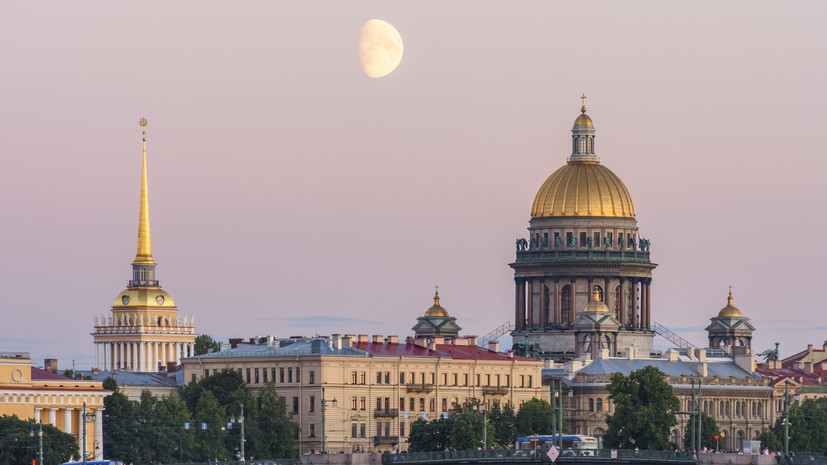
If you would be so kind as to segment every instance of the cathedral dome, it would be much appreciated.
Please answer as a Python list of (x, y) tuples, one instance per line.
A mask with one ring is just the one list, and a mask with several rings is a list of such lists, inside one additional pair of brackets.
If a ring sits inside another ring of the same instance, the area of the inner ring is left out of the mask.
[(543, 183), (536, 196), (531, 211), (531, 217), (587, 216), (610, 217), (635, 217), (635, 208), (630, 193), (618, 176), (598, 162), (573, 160), (556, 171)]
[(129, 288), (119, 293), (114, 301), (113, 308), (156, 308), (160, 310), (171, 310), (175, 309), (175, 304), (171, 296), (165, 291), (159, 288)]
[(582, 108), (582, 114), (577, 117), (575, 121), (573, 126), (582, 126), (593, 127), (593, 123), (591, 118), (585, 113), (585, 107)]
[(719, 311), (718, 317), (722, 317), (739, 318), (743, 317), (742, 313), (738, 308), (733, 305), (733, 298), (730, 289), (730, 293), (728, 297), (728, 302), (726, 306)]
[(449, 315), (447, 311), (442, 307), (440, 306), (439, 302), (438, 287), (435, 292), (434, 301), (434, 305), (427, 310), (425, 314), (426, 317), (448, 317)]
[(588, 303), (584, 309), (584, 312), (609, 312), (610, 310), (606, 304), (599, 300), (593, 300)]

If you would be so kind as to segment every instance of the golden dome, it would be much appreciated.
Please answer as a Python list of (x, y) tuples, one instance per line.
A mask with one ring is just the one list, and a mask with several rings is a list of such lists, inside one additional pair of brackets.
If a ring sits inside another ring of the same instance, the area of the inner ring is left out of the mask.
[(118, 308), (143, 308), (174, 309), (175, 305), (174, 301), (168, 293), (159, 288), (130, 288), (119, 293), (113, 303), (113, 307)]
[(729, 293), (727, 306), (721, 309), (717, 317), (723, 317), (738, 318), (743, 317), (742, 313), (738, 308), (733, 305), (733, 299), (731, 291), (731, 287)]
[(605, 303), (600, 300), (600, 295), (599, 291), (595, 288), (593, 293), (593, 297), (591, 301), (587, 304), (583, 311), (586, 312), (608, 312), (610, 311), (608, 307)]
[(439, 305), (438, 286), (436, 288), (434, 299), (434, 305), (427, 310), (425, 314), (426, 317), (448, 317), (449, 315), (447, 311)]
[(531, 212), (531, 217), (578, 216), (627, 217), (634, 218), (635, 209), (631, 196), (623, 182), (609, 169), (594, 161), (571, 161), (553, 173), (542, 185), (535, 198)]
[(594, 126), (591, 118), (586, 114), (586, 109), (584, 105), (581, 109), (581, 114), (576, 119), (573, 126), (583, 126), (592, 127)]

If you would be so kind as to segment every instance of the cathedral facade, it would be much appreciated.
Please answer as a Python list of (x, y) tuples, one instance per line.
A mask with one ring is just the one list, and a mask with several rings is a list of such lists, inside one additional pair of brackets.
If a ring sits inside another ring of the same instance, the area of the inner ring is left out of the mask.
[(146, 119), (141, 119), (140, 123), (143, 130), (143, 153), (137, 252), (132, 265), (132, 278), (125, 289), (116, 296), (109, 315), (94, 316), (94, 323), (95, 364), (97, 368), (105, 371), (116, 370), (147, 372), (163, 371), (179, 364), (182, 357), (194, 355), (194, 317), (180, 316), (171, 295), (163, 290), (155, 275), (156, 264), (152, 255), (150, 231), (146, 153)]
[(639, 236), (634, 204), (628, 190), (619, 177), (601, 163), (595, 148), (595, 129), (592, 119), (586, 114), (585, 95), (581, 110), (572, 127), (572, 152), (566, 164), (551, 174), (539, 189), (532, 206), (527, 238), (518, 239), (516, 243), (516, 260), (509, 265), (514, 269), (515, 301), (514, 342), (536, 343), (545, 357), (561, 360), (604, 349), (612, 355), (622, 354), (633, 348), (639, 353), (652, 353), (653, 347), (650, 296), (651, 274), (656, 265), (650, 261), (649, 241)]

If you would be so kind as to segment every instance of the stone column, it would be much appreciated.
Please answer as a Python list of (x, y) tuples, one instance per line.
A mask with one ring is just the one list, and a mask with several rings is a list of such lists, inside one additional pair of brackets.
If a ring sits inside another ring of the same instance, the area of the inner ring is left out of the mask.
[(626, 282), (624, 278), (620, 276), (619, 280), (620, 292), (620, 322), (624, 327), (627, 321), (626, 300), (626, 291), (625, 286)]
[(166, 363), (168, 359), (168, 343), (162, 342), (160, 342), (160, 360), (164, 367), (166, 367)]
[(571, 326), (575, 320), (576, 308), (575, 310), (576, 298), (576, 278), (572, 277), (571, 280), (571, 286), (569, 312), (569, 326)]
[(610, 295), (613, 295), (610, 291), (610, 277), (606, 276), (605, 278), (604, 276), (604, 291), (603, 300), (606, 305), (613, 311), (613, 307), (609, 307), (610, 303)]
[(651, 280), (649, 277), (647, 280), (647, 314), (646, 325), (647, 329), (651, 329), (651, 291), (650, 293), (651, 285)]
[(180, 357), (181, 347), (180, 343), (175, 343), (173, 344), (175, 353), (175, 360), (176, 366), (180, 364)]
[(520, 303), (520, 283), (518, 278), (515, 278), (515, 330), (519, 330), (522, 329), (522, 323), (523, 319), (521, 318)]
[(67, 433), (72, 434), (72, 410), (74, 409), (68, 408), (63, 408), (64, 416), (64, 423), (62, 431)]
[(160, 351), (160, 347), (161, 343), (160, 342), (156, 342), (152, 345), (154, 345), (154, 366), (152, 371), (156, 371), (158, 370)]
[(548, 313), (546, 309), (548, 306), (546, 292), (545, 279), (540, 278), (539, 282), (540, 294), (540, 313), (541, 311), (540, 325), (544, 328), (548, 326)]
[(94, 438), (99, 448), (100, 449), (95, 449), (95, 460), (98, 461), (103, 459), (103, 429), (102, 422), (103, 410), (97, 408), (94, 413), (95, 415), (95, 421), (94, 425), (95, 429)]
[(34, 411), (34, 419), (37, 424), (42, 423), (41, 415), (42, 413), (42, 408), (35, 408)]
[(534, 309), (534, 301), (533, 297), (534, 291), (534, 279), (528, 279), (527, 282), (526, 310), (527, 314), (528, 328), (535, 328)]
[(559, 280), (556, 276), (554, 279), (554, 304), (553, 308), (554, 314), (554, 321), (555, 325), (559, 325), (560, 321), (560, 309), (559, 284)]
[(592, 277), (588, 277), (587, 292), (587, 302), (591, 302), (593, 299), (593, 291), (594, 293), (593, 284), (593, 279)]
[(48, 423), (53, 426), (56, 426), (56, 415), (57, 409), (55, 408), (49, 408), (48, 411)]
[(633, 278), (632, 283), (632, 325), (633, 329), (638, 329), (638, 311), (637, 307), (638, 297), (638, 286), (639, 278)]

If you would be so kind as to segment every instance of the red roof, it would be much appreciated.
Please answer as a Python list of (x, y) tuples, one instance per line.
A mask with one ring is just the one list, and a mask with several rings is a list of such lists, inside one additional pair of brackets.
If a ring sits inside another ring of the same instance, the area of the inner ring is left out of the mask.
[(68, 380), (71, 381), (71, 378), (66, 377), (52, 372), (47, 370), (39, 369), (41, 368), (31, 367), (31, 375), (32, 381), (44, 381), (55, 380), (64, 381)]

